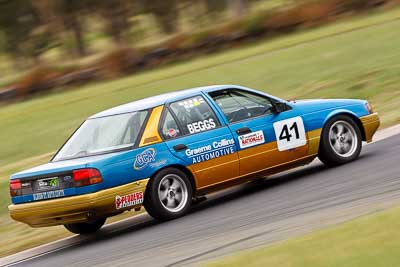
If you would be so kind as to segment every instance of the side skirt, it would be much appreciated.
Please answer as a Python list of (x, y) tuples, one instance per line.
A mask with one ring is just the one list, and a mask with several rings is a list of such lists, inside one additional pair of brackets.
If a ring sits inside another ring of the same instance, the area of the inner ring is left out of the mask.
[(257, 179), (261, 177), (275, 174), (281, 172), (285, 171), (311, 163), (317, 156), (317, 154), (313, 154), (315, 155), (310, 155), (296, 160), (272, 167), (248, 175), (240, 176), (236, 177), (229, 180), (207, 186), (201, 188), (197, 188), (196, 195), (202, 195), (222, 190), (237, 185)]

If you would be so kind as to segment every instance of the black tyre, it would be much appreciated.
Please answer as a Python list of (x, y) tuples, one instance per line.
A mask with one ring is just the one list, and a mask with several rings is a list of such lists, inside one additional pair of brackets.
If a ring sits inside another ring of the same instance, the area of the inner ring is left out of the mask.
[(89, 234), (97, 232), (104, 224), (106, 220), (105, 218), (103, 219), (99, 219), (95, 221), (91, 222), (84, 223), (80, 223), (68, 224), (64, 225), (65, 228), (71, 232), (76, 234), (80, 234), (84, 235), (85, 234)]
[(148, 184), (145, 196), (144, 205), (147, 212), (154, 218), (161, 221), (171, 220), (184, 215), (190, 208), (192, 200), (193, 192), (192, 186), (186, 174), (179, 169), (171, 168), (163, 169), (153, 177)]
[(358, 158), (360, 154), (362, 145), (362, 138), (361, 131), (355, 121), (348, 116), (340, 115), (331, 119), (324, 127), (322, 134), (322, 138), (320, 142), (319, 155), (319, 159), (325, 164), (329, 166), (336, 166), (350, 162)]

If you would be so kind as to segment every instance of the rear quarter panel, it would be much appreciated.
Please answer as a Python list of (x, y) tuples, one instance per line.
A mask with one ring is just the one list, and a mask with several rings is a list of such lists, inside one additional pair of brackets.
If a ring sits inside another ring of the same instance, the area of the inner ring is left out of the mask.
[[(88, 167), (98, 168), (101, 172), (104, 180), (103, 184), (104, 188), (108, 188), (117, 186), (148, 178), (154, 175), (159, 170), (167, 166), (174, 165), (186, 165), (180, 159), (173, 156), (165, 143), (160, 143), (151, 145), (140, 148), (115, 156), (104, 162), (95, 162)], [(151, 156), (149, 157), (149, 152)]]

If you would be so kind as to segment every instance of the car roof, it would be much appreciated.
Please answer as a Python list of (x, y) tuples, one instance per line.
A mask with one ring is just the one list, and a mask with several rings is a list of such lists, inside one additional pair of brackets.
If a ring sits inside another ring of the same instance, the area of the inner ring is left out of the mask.
[(250, 89), (243, 87), (235, 85), (214, 85), (212, 86), (198, 87), (189, 89), (172, 92), (150, 97), (139, 100), (118, 106), (105, 110), (94, 115), (88, 118), (90, 119), (103, 117), (121, 114), (133, 112), (147, 109), (159, 106), (164, 104), (170, 102), (195, 95), (204, 92), (209, 92), (217, 90), (221, 90), (231, 88), (238, 88), (248, 90)]

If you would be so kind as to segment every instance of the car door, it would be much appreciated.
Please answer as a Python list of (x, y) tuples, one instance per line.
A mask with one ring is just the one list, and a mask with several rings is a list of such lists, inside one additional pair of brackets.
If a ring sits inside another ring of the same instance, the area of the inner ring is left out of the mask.
[(300, 113), (287, 105), (284, 112), (276, 112), (274, 108), (276, 100), (260, 94), (240, 89), (230, 89), (211, 92), (209, 94), (214, 101), (216, 105), (224, 115), (238, 148), (238, 153), (240, 165), (240, 176), (247, 175), (299, 159), (306, 156), (308, 151), (307, 137), (305, 131), (303, 120)]
[(198, 95), (173, 102), (168, 105), (164, 111), (163, 117), (160, 128), (160, 132), (164, 139), (172, 154), (185, 162), (195, 177), (197, 189), (204, 188), (213, 185), (235, 178), (239, 175), (239, 164), (237, 150), (233, 136), (230, 130), (225, 124), (221, 123), (220, 119), (202, 95)]

